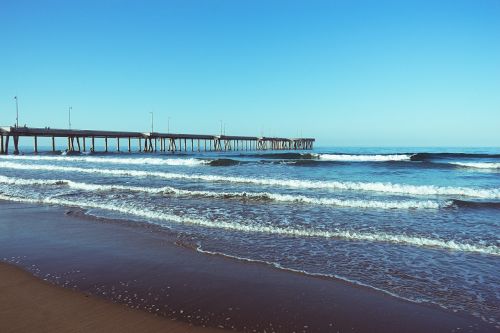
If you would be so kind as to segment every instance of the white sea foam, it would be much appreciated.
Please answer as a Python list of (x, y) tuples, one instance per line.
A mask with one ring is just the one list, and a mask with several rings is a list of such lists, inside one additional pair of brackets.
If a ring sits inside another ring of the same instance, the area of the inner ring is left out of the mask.
[(327, 181), (318, 181), (286, 179), (249, 178), (230, 176), (188, 174), (135, 170), (104, 169), (90, 168), (71, 167), (47, 165), (32, 165), (10, 162), (0, 162), (0, 168), (5, 168), (23, 170), (36, 170), (100, 174), (118, 176), (147, 177), (154, 177), (168, 179), (174, 179), (197, 180), (209, 182), (237, 183), (268, 186), (275, 186), (293, 188), (322, 189), (353, 191), (368, 191), (399, 194), (416, 195), (420, 196), (425, 195), (468, 196), (489, 199), (496, 199), (500, 198), (500, 188), (495, 188), (485, 189), (461, 187), (445, 187), (430, 185), (415, 185), (374, 182)]
[(359, 155), (337, 154), (319, 154), (318, 157), (322, 160), (328, 161), (351, 162), (374, 162), (397, 161), (407, 161), (411, 160), (411, 155), (403, 154), (381, 155)]
[(106, 157), (84, 156), (24, 156), (8, 155), (0, 156), (0, 159), (12, 161), (46, 161), (69, 162), (78, 162), (102, 164), (136, 165), (158, 165), (181, 166), (196, 166), (209, 164), (211, 161), (192, 158), (138, 158)]
[(401, 234), (390, 234), (382, 232), (360, 232), (352, 230), (319, 230), (311, 228), (298, 228), (263, 225), (252, 223), (245, 224), (234, 221), (230, 222), (221, 220), (210, 220), (202, 218), (194, 218), (183, 215), (181, 216), (143, 209), (126, 203), (105, 204), (100, 202), (69, 200), (57, 198), (48, 198), (34, 199), (0, 194), (0, 200), (7, 200), (28, 203), (49, 204), (90, 209), (98, 209), (116, 212), (145, 219), (152, 223), (156, 220), (180, 224), (193, 225), (208, 228), (224, 229), (230, 231), (270, 234), (292, 237), (311, 237), (333, 239), (340, 239), (352, 241), (382, 242), (419, 247), (429, 247), (455, 251), (481, 253), (496, 256), (500, 255), (500, 247), (494, 245), (472, 244), (464, 243), (453, 240), (446, 240)]
[(18, 178), (8, 177), (1, 175), (0, 176), (0, 184), (17, 185), (29, 185), (59, 185), (66, 184), (66, 180), (54, 180), (32, 179), (28, 179)]
[[(142, 192), (156, 194), (162, 193), (183, 196), (193, 196), (222, 199), (231, 198), (257, 200), (266, 200), (290, 203), (300, 203), (316, 205), (362, 208), (389, 209), (436, 209), (440, 208), (440, 204), (434, 201), (426, 200), (419, 201), (415, 200), (395, 201), (360, 200), (348, 199), (326, 198), (317, 198), (300, 195), (290, 195), (266, 192), (220, 192), (193, 190), (186, 190), (168, 186), (160, 187), (144, 187), (136, 186), (114, 185), (91, 184), (66, 180), (51, 180), (29, 179), (6, 177), (0, 175), (0, 184), (25, 185), (66, 185), (71, 188), (89, 191), (109, 191), (118, 190), (132, 192)], [(443, 206), (448, 206), (448, 203)]]
[(500, 163), (490, 162), (450, 162), (450, 164), (468, 168), (487, 169), (500, 169)]

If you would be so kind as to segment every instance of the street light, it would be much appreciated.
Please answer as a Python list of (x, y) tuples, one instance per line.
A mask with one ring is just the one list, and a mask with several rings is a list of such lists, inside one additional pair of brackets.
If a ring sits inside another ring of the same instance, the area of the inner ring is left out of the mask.
[(167, 133), (170, 133), (169, 129), (170, 117), (167, 117)]
[(155, 132), (154, 131), (154, 119), (153, 112), (149, 112), (151, 115), (151, 133)]
[(69, 129), (71, 129), (71, 112), (72, 108), (71, 105), (68, 109), (68, 119)]
[(220, 121), (220, 129), (221, 137), (223, 134), (223, 124), (221, 119)]
[(18, 120), (18, 98), (16, 95), (14, 98), (16, 102), (16, 127), (19, 127)]

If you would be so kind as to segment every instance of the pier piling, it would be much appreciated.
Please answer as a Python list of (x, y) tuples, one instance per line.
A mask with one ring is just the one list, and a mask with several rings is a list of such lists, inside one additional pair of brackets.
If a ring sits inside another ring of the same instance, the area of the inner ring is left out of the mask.
[[(37, 154), (40, 149), (38, 142), (38, 137), (51, 137), (52, 152), (56, 151), (55, 139), (59, 137), (67, 139), (67, 151), (86, 151), (86, 137), (91, 139), (90, 152), (96, 152), (95, 138), (104, 139), (104, 151), (109, 152), (108, 139), (116, 138), (117, 151), (121, 151), (120, 139), (127, 138), (128, 152), (132, 152), (132, 139), (137, 140), (139, 152), (163, 152), (188, 152), (188, 140), (190, 140), (190, 152), (214, 151), (218, 152), (246, 150), (312, 150), (315, 138), (289, 138), (213, 135), (181, 134), (149, 132), (150, 133), (88, 130), (77, 130), (21, 127), (0, 127), (0, 154), (8, 154), (10, 137), (14, 140), (14, 154), (19, 154), (19, 137), (33, 137), (34, 146), (33, 151)], [(82, 141), (83, 148), (80, 143), (80, 137)]]

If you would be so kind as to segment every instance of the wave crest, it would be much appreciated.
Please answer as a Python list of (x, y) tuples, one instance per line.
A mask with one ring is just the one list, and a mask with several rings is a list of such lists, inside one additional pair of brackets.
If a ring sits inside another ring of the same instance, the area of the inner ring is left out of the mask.
[(380, 155), (359, 155), (337, 154), (320, 154), (319, 157), (320, 160), (330, 161), (349, 162), (375, 162), (398, 161), (411, 161), (411, 155), (405, 154)]
[(182, 216), (147, 210), (125, 204), (121, 205), (115, 205), (99, 203), (87, 201), (73, 201), (55, 198), (48, 198), (36, 199), (11, 196), (0, 194), (0, 199), (27, 203), (44, 204), (50, 204), (63, 206), (78, 207), (86, 209), (99, 209), (116, 212), (147, 219), (151, 223), (155, 223), (150, 220), (159, 220), (173, 223), (199, 226), (209, 228), (222, 229), (241, 232), (271, 234), (289, 237), (312, 237), (332, 239), (339, 239), (351, 241), (364, 241), (389, 243), (419, 247), (428, 247), (454, 251), (479, 253), (498, 256), (500, 253), (500, 247), (493, 245), (474, 244), (464, 243), (454, 240), (446, 240), (435, 238), (430, 238), (401, 234), (390, 234), (382, 232), (376, 232), (370, 233), (351, 230), (321, 230), (310, 228), (304, 228), (280, 227), (265, 225), (260, 225), (252, 223), (245, 224), (237, 222), (230, 222), (219, 220), (212, 220)]
[(71, 162), (82, 162), (87, 163), (108, 164), (131, 165), (158, 165), (181, 166), (195, 166), (208, 164), (212, 161), (193, 158), (149, 158), (151, 157), (143, 158), (129, 158), (82, 156), (81, 155), (75, 156), (22, 156), (9, 155), (5, 156), (0, 156), (1, 159), (8, 160), (48, 161)]
[(242, 177), (228, 176), (189, 174), (158, 172), (153, 171), (131, 170), (106, 169), (71, 167), (44, 165), (28, 165), (10, 162), (0, 162), (0, 168), (7, 168), (25, 170), (38, 170), (68, 172), (91, 173), (119, 176), (146, 177), (154, 177), (168, 179), (197, 180), (209, 182), (237, 183), (246, 184), (295, 188), (320, 189), (351, 191), (363, 191), (389, 193), (422, 196), (460, 196), (477, 197), (487, 199), (496, 199), (500, 198), (500, 189), (496, 188), (487, 189), (460, 187), (444, 187), (432, 185), (415, 185), (373, 182), (331, 181), (317, 181), (286, 179), (246, 178)]
[(317, 198), (300, 195), (292, 195), (263, 192), (220, 192), (180, 189), (168, 186), (162, 187), (147, 187), (116, 185), (93, 184), (64, 180), (45, 180), (33, 179), (11, 178), (0, 175), (0, 183), (16, 185), (65, 185), (71, 188), (87, 191), (112, 191), (116, 190), (132, 192), (141, 192), (153, 194), (167, 194), (222, 199), (233, 199), (263, 201), (271, 201), (287, 203), (301, 203), (306, 204), (343, 207), (384, 209), (437, 209), (441, 207), (438, 202), (428, 200), (420, 201), (415, 200), (395, 201), (360, 200), (348, 199), (326, 198)]
[(467, 168), (484, 169), (500, 169), (500, 163), (490, 162), (451, 162), (449, 163), (458, 166)]

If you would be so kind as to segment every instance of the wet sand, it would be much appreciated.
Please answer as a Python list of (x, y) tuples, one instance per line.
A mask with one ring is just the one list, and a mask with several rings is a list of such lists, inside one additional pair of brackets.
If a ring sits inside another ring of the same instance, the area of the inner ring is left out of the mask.
[[(284, 271), (262, 264), (243, 262), (196, 252), (185, 235), (177, 235), (133, 222), (129, 223), (98, 220), (67, 209), (0, 202), (0, 259), (24, 268), (33, 274), (56, 285), (74, 289), (141, 310), (137, 316), (151, 312), (159, 316), (199, 326), (217, 327), (250, 332), (438, 332), (496, 332), (495, 328), (480, 320), (464, 313), (453, 313), (432, 305), (411, 303), (368, 288), (357, 286), (340, 280), (319, 278)], [(35, 321), (45, 318), (38, 312), (19, 310), (20, 315)], [(0, 301), (0, 319), (4, 317), (8, 303), (3, 297)], [(79, 298), (86, 296), (66, 289), (55, 288)]]
[(0, 263), (0, 331), (5, 333), (10, 332), (163, 332), (222, 332), (222, 330), (194, 327), (182, 322), (174, 321), (140, 311), (134, 310), (112, 302), (65, 288), (60, 288), (35, 277), (16, 266)]

